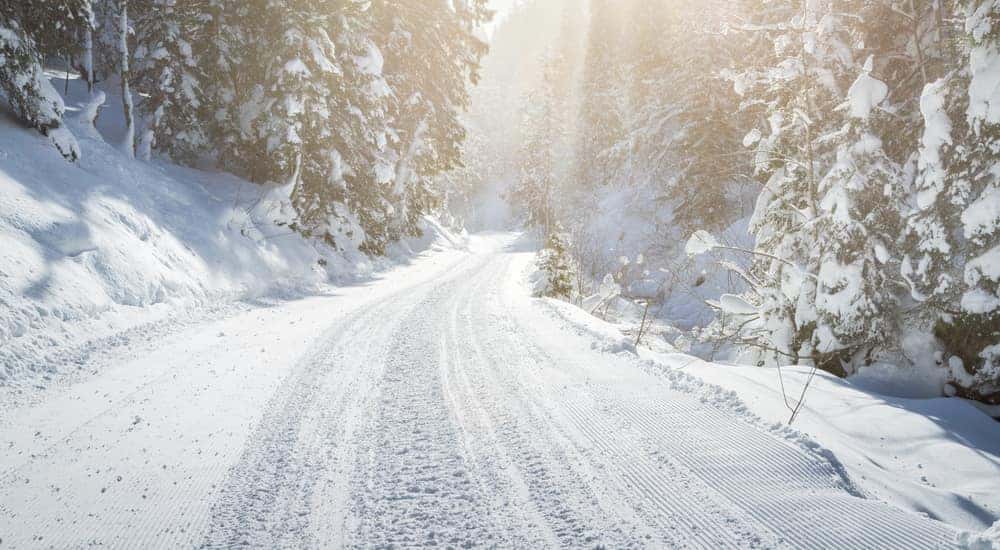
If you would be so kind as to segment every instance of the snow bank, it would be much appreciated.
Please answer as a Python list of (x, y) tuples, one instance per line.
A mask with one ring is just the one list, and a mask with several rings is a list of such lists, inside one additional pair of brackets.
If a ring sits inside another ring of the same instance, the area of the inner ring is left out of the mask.
[(552, 298), (543, 298), (541, 302), (549, 312), (574, 325), (581, 334), (585, 334), (593, 339), (592, 348), (611, 353), (630, 352), (635, 353), (636, 348), (634, 342), (622, 334), (612, 325), (595, 317), (588, 315), (582, 310), (571, 304)]
[(895, 397), (872, 392), (877, 374), (846, 381), (820, 371), (815, 374), (792, 428), (786, 426), (790, 413), (781, 392), (781, 381), (793, 406), (811, 372), (805, 367), (764, 368), (711, 363), (683, 353), (656, 353), (643, 346), (636, 349), (613, 324), (607, 323), (572, 305), (554, 300), (543, 300), (540, 306), (595, 340), (594, 347), (612, 352), (635, 352), (642, 366), (669, 379), (673, 385), (720, 407), (740, 413), (749, 420), (769, 427), (775, 433), (824, 456), (849, 479), (851, 490), (974, 532), (968, 535), (971, 547), (983, 548), (979, 533), (1000, 519), (1000, 425), (969, 402), (961, 399)]
[[(830, 450), (867, 494), (962, 528), (981, 530), (1000, 518), (1000, 425), (968, 402), (959, 399), (937, 398), (921, 399), (896, 397), (874, 393), (849, 381), (819, 371), (811, 383), (794, 427)], [(768, 421), (786, 422), (790, 413), (782, 398), (780, 374), (790, 399), (797, 399), (810, 372), (804, 367), (766, 368), (721, 365), (695, 361), (686, 370), (710, 383), (735, 392), (754, 413)], [(680, 358), (665, 358), (664, 366), (675, 365)]]
[[(332, 282), (345, 282), (370, 276), (374, 271), (439, 242), (447, 246), (460, 246), (460, 240), (428, 219), (425, 237), (392, 247), (392, 258), (374, 260), (352, 249), (336, 253), (308, 242), (279, 222), (281, 217), (265, 204), (276, 192), (226, 174), (197, 171), (160, 161), (146, 162), (129, 160), (92, 128), (97, 101), (81, 101), (69, 107), (68, 128), (79, 137), (83, 153), (79, 163), (67, 163), (42, 136), (19, 125), (0, 109), (0, 251), (0, 386), (40, 385), (55, 372), (68, 368), (51, 359), (69, 349), (118, 335), (137, 326), (174, 317), (183, 311), (270, 295), (300, 295)], [(114, 127), (114, 110), (105, 109), (98, 127)]]
[[(137, 310), (164, 303), (178, 304), (257, 295), (282, 287), (289, 288), (316, 285), (327, 278), (317, 263), (319, 255), (309, 244), (278, 227), (256, 226), (257, 235), (249, 236), (243, 224), (234, 224), (251, 193), (250, 185), (226, 175), (202, 173), (159, 163), (150, 164), (128, 160), (113, 147), (94, 137), (81, 138), (84, 155), (78, 164), (69, 164), (41, 138), (5, 118), (0, 126), (0, 242), (0, 365), (0, 381), (7, 383), (31, 370), (49, 368), (34, 362), (40, 352), (73, 341), (73, 324), (127, 308)], [(144, 316), (142, 311), (133, 311), (135, 321)]]
[(990, 528), (981, 533), (971, 532), (967, 532), (960, 535), (958, 542), (960, 547), (972, 550), (1000, 550), (1000, 520)]

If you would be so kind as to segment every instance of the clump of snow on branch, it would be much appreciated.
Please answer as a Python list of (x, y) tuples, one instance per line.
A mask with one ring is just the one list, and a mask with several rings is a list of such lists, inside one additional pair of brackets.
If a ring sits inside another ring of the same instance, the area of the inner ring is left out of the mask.
[(873, 109), (884, 101), (888, 93), (888, 86), (883, 82), (871, 76), (873, 64), (873, 57), (869, 56), (864, 66), (863, 72), (857, 78), (848, 91), (848, 96), (851, 116), (860, 119), (867, 119)]
[(688, 241), (685, 247), (685, 253), (689, 256), (697, 256), (708, 252), (720, 246), (716, 238), (711, 234), (704, 230), (699, 230), (694, 232)]

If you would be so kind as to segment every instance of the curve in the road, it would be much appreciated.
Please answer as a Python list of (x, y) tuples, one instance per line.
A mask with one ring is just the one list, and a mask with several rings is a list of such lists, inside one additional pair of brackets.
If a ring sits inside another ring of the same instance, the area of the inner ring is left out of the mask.
[(342, 320), (280, 390), (223, 493), (208, 540), (209, 545), (404, 547), (418, 546), (565, 547), (698, 546), (702, 547), (931, 548), (949, 545), (954, 533), (947, 526), (853, 494), (839, 471), (819, 455), (680, 390), (637, 368), (628, 357), (591, 350), (583, 338), (537, 310), (519, 282), (528, 257), (496, 245), (492, 251), (478, 254), (450, 275), (385, 299)]

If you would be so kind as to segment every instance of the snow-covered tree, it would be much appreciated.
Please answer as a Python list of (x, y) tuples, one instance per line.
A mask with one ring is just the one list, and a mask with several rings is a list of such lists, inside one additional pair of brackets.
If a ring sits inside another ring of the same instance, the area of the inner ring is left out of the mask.
[[(331, 34), (337, 46), (339, 63), (345, 73), (328, 99), (334, 138), (332, 143), (316, 142), (317, 151), (325, 151), (333, 156), (335, 170), (326, 174), (337, 175), (336, 165), (339, 161), (346, 194), (345, 207), (334, 205), (334, 209), (345, 208), (350, 210), (350, 216), (340, 215), (328, 216), (327, 233), (340, 240), (354, 240), (359, 243), (362, 250), (371, 254), (382, 254), (389, 243), (396, 239), (391, 227), (393, 208), (391, 200), (393, 185), (392, 156), (388, 145), (391, 134), (387, 122), (387, 90), (382, 70), (380, 49), (373, 39), (373, 21), (364, 3), (351, 3), (337, 14)], [(336, 180), (328, 178), (327, 185)]]
[(950, 6), (963, 24), (947, 33), (966, 38), (944, 52), (943, 65), (951, 70), (925, 85), (920, 100), (922, 127), (911, 208), (907, 217), (901, 271), (919, 305), (920, 321), (931, 324), (948, 357), (952, 387), (964, 396), (996, 402), (1000, 401), (1000, 358), (995, 354), (1000, 337), (1000, 301), (997, 291), (1000, 231), (997, 161), (1000, 149), (1000, 94), (995, 84), (1000, 68), (1000, 5), (995, 2), (972, 2)]
[(441, 200), (431, 188), (432, 177), (458, 164), (464, 131), (457, 115), (467, 102), (467, 86), (476, 79), (477, 62), (485, 47), (474, 35), (474, 28), (488, 17), (484, 2), (366, 2), (354, 0), (307, 1), (303, 0), (205, 0), (196, 14), (191, 49), (201, 73), (195, 77), (203, 104), (199, 116), (208, 119), (207, 141), (225, 166), (256, 181), (285, 184), (298, 218), (287, 222), (298, 230), (339, 247), (350, 242), (371, 253), (381, 253), (389, 242), (416, 231), (416, 221)]
[(299, 183), (304, 178), (303, 163), (315, 160), (305, 158), (312, 140), (330, 138), (332, 131), (326, 94), (343, 74), (343, 69), (336, 62), (336, 47), (327, 32), (329, 22), (326, 15), (299, 2), (272, 0), (267, 9), (274, 20), (268, 36), (272, 59), (263, 75), (263, 95), (261, 109), (253, 120), (256, 138), (264, 143), (268, 161), (266, 181)]
[(624, 157), (619, 162), (634, 185), (650, 184), (657, 187), (660, 202), (672, 211), (672, 225), (685, 233), (704, 227), (720, 229), (732, 223), (739, 211), (738, 203), (746, 187), (757, 188), (747, 174), (751, 171), (748, 154), (743, 153), (741, 145), (747, 121), (739, 110), (739, 97), (726, 77), (730, 67), (740, 59), (752, 55), (759, 43), (751, 33), (737, 34), (729, 29), (741, 15), (741, 2), (704, 2), (676, 5), (653, 2), (632, 2), (631, 28), (634, 38), (630, 44), (632, 69), (627, 139), (618, 146)]
[(540, 271), (544, 278), (537, 289), (539, 295), (569, 300), (572, 296), (573, 292), (574, 270), (569, 250), (570, 246), (568, 237), (560, 224), (556, 221), (546, 239), (545, 245), (539, 255), (538, 264)]
[(967, 121), (970, 129), (960, 159), (960, 169), (956, 179), (959, 185), (966, 184), (969, 188), (969, 202), (961, 213), (962, 235), (966, 240), (968, 259), (965, 265), (964, 276), (965, 289), (960, 302), (962, 312), (956, 324), (966, 327), (968, 346), (955, 352), (963, 361), (963, 368), (973, 376), (971, 381), (957, 375), (955, 382), (972, 396), (1000, 404), (1000, 161), (1000, 50), (1000, 0), (979, 0), (968, 3), (965, 29), (970, 37)]
[[(745, 144), (754, 148), (756, 170), (763, 186), (750, 227), (756, 238), (753, 267), (740, 275), (753, 290), (746, 301), (759, 312), (738, 336), (782, 362), (810, 362), (838, 374), (848, 374), (864, 363), (898, 356), (903, 331), (926, 329), (929, 322), (949, 356), (953, 382), (959, 392), (982, 399), (996, 391), (994, 346), (998, 341), (996, 255), (996, 119), (989, 119), (995, 89), (997, 3), (912, 2), (899, 4), (833, 0), (801, 2), (770, 2), (745, 29), (770, 40), (774, 52), (745, 59), (731, 77), (744, 100), (742, 109), (765, 123), (747, 133)], [(976, 67), (986, 79), (975, 83)]]
[(543, 234), (550, 233), (556, 220), (557, 198), (562, 196), (559, 191), (561, 183), (556, 179), (557, 161), (555, 157), (558, 151), (552, 145), (561, 141), (561, 128), (557, 110), (559, 99), (556, 95), (557, 71), (562, 60), (550, 53), (542, 63), (543, 73), (540, 83), (525, 102), (525, 111), (521, 117), (524, 136), (520, 154), (520, 167), (517, 180), (510, 190), (510, 202), (523, 211), (525, 226), (542, 228)]
[(578, 184), (590, 188), (610, 183), (615, 170), (614, 145), (622, 141), (625, 131), (623, 122), (626, 117), (627, 86), (628, 82), (626, 65), (622, 63), (620, 46), (622, 38), (621, 9), (619, 3), (613, 0), (591, 0), (590, 5), (590, 18), (581, 79), (581, 100), (577, 133), (575, 160), (577, 170), (576, 179)]
[(813, 338), (817, 321), (816, 300), (817, 280), (822, 258), (818, 220), (822, 215), (819, 184), (836, 148), (826, 138), (840, 130), (841, 121), (835, 108), (843, 101), (845, 73), (852, 61), (848, 51), (845, 64), (843, 33), (838, 18), (829, 13), (830, 3), (805, 1), (800, 5), (782, 4), (784, 9), (765, 13), (767, 18), (756, 25), (772, 41), (773, 53), (765, 63), (752, 59), (750, 68), (736, 78), (736, 85), (743, 94), (756, 99), (750, 105), (764, 125), (752, 133), (761, 138), (747, 141), (755, 144), (755, 168), (764, 185), (749, 225), (756, 241), (755, 250), (761, 253), (752, 270), (753, 277), (761, 282), (755, 302), (760, 304), (762, 329), (758, 346), (779, 361), (800, 362), (813, 356)]
[(476, 29), (490, 17), (485, 0), (464, 0), (456, 2), (437, 0), (376, 0), (372, 5), (376, 31), (374, 37), (384, 57), (378, 61), (388, 87), (388, 123), (392, 130), (390, 147), (394, 150), (395, 169), (392, 193), (393, 215), (391, 231), (394, 237), (404, 234), (416, 234), (419, 216), (441, 204), (442, 191), (434, 188), (434, 176), (460, 166), (466, 132), (459, 115), (469, 104), (468, 86), (478, 81), (480, 59), (486, 51), (486, 44), (476, 35)]
[(189, 161), (206, 146), (206, 138), (199, 118), (203, 103), (202, 83), (204, 79), (188, 37), (197, 32), (199, 10), (203, 9), (200, 2), (169, 0), (141, 0), (133, 6), (137, 31), (137, 46), (134, 54), (133, 81), (140, 98), (138, 108), (144, 119), (144, 127), (139, 145), (140, 154), (147, 159), (152, 149), (160, 149), (178, 161)]
[(387, 225), (388, 204), (384, 196), (389, 181), (378, 168), (378, 152), (385, 139), (380, 95), (372, 82), (381, 76), (368, 69), (365, 59), (375, 47), (366, 37), (367, 21), (362, 7), (356, 3), (268, 0), (269, 12), (283, 15), (260, 23), (274, 62), (258, 67), (260, 80), (239, 117), (250, 122), (251, 132), (243, 138), (250, 142), (249, 151), (261, 151), (266, 161), (256, 174), (262, 179), (290, 186), (290, 196), (299, 218), (293, 225), (307, 235), (318, 237), (335, 247), (354, 242), (372, 252), (380, 252), (388, 240), (381, 229)]
[(859, 75), (847, 92), (848, 119), (842, 130), (830, 138), (839, 142), (834, 162), (820, 181), (818, 189), (821, 214), (817, 222), (817, 246), (821, 255), (816, 292), (816, 327), (813, 338), (814, 359), (825, 365), (828, 370), (851, 372), (854, 366), (876, 359), (879, 352), (892, 347), (899, 332), (898, 296), (903, 288), (899, 275), (898, 260), (892, 252), (899, 234), (902, 193), (902, 170), (884, 151), (881, 136), (891, 132), (892, 117), (880, 109), (888, 94), (888, 85), (872, 76), (873, 57), (869, 56)]
[(952, 73), (926, 86), (921, 104), (925, 122), (915, 207), (908, 220), (910, 248), (902, 272), (912, 284), (914, 297), (931, 308), (934, 331), (948, 353), (953, 387), (964, 396), (1000, 403), (1000, 217), (1000, 174), (997, 170), (997, 159), (1000, 155), (1000, 91), (995, 83), (1000, 70), (1000, 3), (993, 1), (966, 2), (963, 32), (967, 35), (966, 49), (960, 51), (959, 66)]
[(92, 0), (50, 0), (48, 1), (21, 2), (23, 12), (22, 23), (26, 31), (35, 41), (43, 58), (54, 60), (59, 57), (69, 69), (76, 57), (81, 54), (81, 40), (92, 29), (93, 21)]
[(256, 86), (259, 70), (249, 62), (257, 55), (260, 43), (250, 38), (255, 33), (249, 14), (260, 2), (240, 2), (232, 0), (206, 0), (197, 16), (198, 26), (190, 39), (195, 59), (204, 78), (199, 87), (203, 100), (199, 116), (208, 140), (208, 146), (221, 165), (258, 182), (255, 166), (260, 162), (260, 157), (245, 158), (241, 151), (249, 145), (250, 126), (241, 122), (243, 109), (260, 90)]
[(63, 118), (65, 111), (63, 100), (44, 74), (41, 56), (34, 39), (26, 30), (23, 23), (30, 14), (17, 2), (0, 2), (0, 88), (19, 117), (26, 123), (48, 137), (64, 157), (72, 161), (80, 157), (79, 147), (74, 137), (64, 125)]

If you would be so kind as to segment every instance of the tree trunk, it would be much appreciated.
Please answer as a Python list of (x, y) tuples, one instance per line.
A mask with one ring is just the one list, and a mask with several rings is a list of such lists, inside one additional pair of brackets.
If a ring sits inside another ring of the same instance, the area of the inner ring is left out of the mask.
[(128, 23), (127, 8), (128, 0), (119, 0), (120, 13), (119, 28), (120, 38), (119, 42), (121, 73), (121, 89), (124, 115), (125, 119), (125, 135), (123, 141), (123, 147), (130, 158), (135, 158), (135, 144), (134, 107), (129, 84), (130, 76), (128, 42)]
[(94, 90), (95, 82), (93, 62), (93, 30), (88, 23), (84, 33), (84, 49), (82, 61), (82, 66), (87, 86), (88, 93), (92, 94)]

